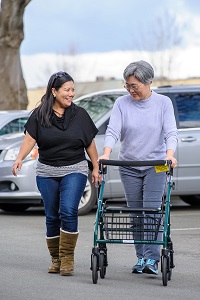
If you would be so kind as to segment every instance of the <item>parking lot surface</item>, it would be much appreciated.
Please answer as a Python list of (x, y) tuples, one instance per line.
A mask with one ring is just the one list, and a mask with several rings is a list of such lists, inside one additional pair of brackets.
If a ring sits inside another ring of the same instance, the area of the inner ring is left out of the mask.
[(47, 272), (50, 261), (45, 240), (45, 217), (42, 208), (32, 208), (23, 213), (16, 213), (10, 214), (0, 211), (0, 235), (1, 233), (0, 246), (1, 251), (0, 260), (1, 275), (0, 284), (0, 300), (6, 300), (49, 299), (47, 300), (60, 299), (88, 299), (118, 299), (170, 299), (199, 300), (200, 290), (200, 249), (200, 207), (194, 208), (183, 204), (179, 201), (175, 202), (172, 201), (171, 216), (172, 240), (174, 244), (174, 250), (175, 268), (173, 269), (172, 280), (168, 282), (167, 288), (163, 286), (161, 272), (156, 276), (144, 274), (131, 274), (131, 266), (136, 263), (135, 253), (133, 245), (121, 245), (111, 244), (107, 245), (108, 249), (108, 265), (105, 279), (99, 278), (97, 285), (92, 283), (92, 276), (90, 268), (90, 257), (93, 244), (93, 229), (95, 217), (95, 209), (88, 215), (79, 217), (79, 229), (80, 233), (75, 254), (75, 275), (66, 277), (55, 274), (48, 274)]

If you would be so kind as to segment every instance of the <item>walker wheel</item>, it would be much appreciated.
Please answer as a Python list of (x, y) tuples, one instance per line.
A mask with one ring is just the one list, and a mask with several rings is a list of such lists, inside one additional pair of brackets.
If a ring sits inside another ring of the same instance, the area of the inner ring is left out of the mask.
[(99, 258), (99, 266), (100, 272), (100, 276), (103, 280), (105, 277), (106, 272), (105, 259), (105, 255), (104, 253), (100, 253)]
[(173, 246), (172, 242), (168, 245), (169, 247), (169, 270), (168, 277), (168, 281), (171, 280), (172, 274), (172, 270), (175, 266), (174, 264), (174, 260), (173, 253), (174, 255)]
[(162, 277), (163, 285), (166, 286), (167, 286), (168, 276), (169, 276), (168, 271), (168, 261), (169, 263), (168, 257), (164, 256), (162, 258)]
[(98, 280), (98, 262), (97, 255), (93, 255), (92, 258), (92, 279), (94, 284), (96, 284)]

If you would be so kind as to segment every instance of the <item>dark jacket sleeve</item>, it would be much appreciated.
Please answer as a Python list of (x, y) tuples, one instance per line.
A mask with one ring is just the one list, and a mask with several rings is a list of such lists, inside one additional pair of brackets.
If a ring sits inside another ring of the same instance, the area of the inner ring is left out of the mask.
[(31, 137), (37, 141), (38, 137), (38, 122), (36, 117), (36, 113), (34, 110), (33, 112), (29, 118), (25, 125), (25, 129), (24, 133), (26, 133), (26, 130), (30, 135)]
[(88, 148), (90, 145), (92, 141), (98, 132), (98, 130), (95, 125), (88, 113), (87, 113), (85, 109), (81, 108), (79, 108), (79, 114), (78, 112), (79, 118), (78, 116), (80, 129), (82, 133), (82, 140), (85, 148)]

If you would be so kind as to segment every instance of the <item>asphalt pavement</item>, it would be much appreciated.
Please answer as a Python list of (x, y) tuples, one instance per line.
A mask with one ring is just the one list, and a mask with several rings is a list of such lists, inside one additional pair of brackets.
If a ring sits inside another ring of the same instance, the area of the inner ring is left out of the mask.
[(200, 300), (200, 207), (193, 208), (180, 202), (175, 199), (172, 203), (171, 214), (171, 232), (175, 251), (174, 255), (175, 267), (172, 274), (172, 278), (166, 287), (163, 286), (161, 272), (157, 276), (144, 274), (131, 274), (131, 267), (136, 261), (135, 253), (133, 245), (114, 244), (108, 244), (108, 265), (105, 279), (99, 278), (97, 284), (92, 284), (92, 273), (90, 269), (90, 259), (93, 242), (93, 230), (95, 218), (95, 209), (88, 215), (79, 217), (79, 227), (80, 233), (75, 254), (75, 272), (73, 276), (61, 276), (58, 274), (48, 274), (47, 272), (50, 261), (45, 240), (45, 218), (42, 208), (32, 208), (23, 213), (14, 213), (10, 214), (0, 211), (0, 252), (0, 300), (55, 300), (68, 299), (77, 300), (104, 299), (108, 300), (113, 299), (141, 299), (139, 300), (148, 299), (169, 299)]

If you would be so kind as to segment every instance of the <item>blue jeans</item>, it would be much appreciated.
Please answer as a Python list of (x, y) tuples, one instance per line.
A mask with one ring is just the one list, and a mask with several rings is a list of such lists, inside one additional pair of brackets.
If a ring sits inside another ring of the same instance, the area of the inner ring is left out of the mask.
[(60, 236), (60, 228), (68, 232), (78, 232), (78, 209), (79, 203), (84, 191), (86, 185), (87, 177), (86, 175), (79, 173), (72, 173), (62, 177), (46, 177), (36, 176), (37, 185), (42, 197), (46, 218), (46, 236), (51, 237)]
[[(140, 170), (131, 168), (121, 167), (119, 169), (122, 183), (125, 191), (127, 206), (134, 208), (145, 207), (159, 208), (161, 205), (162, 197), (164, 193), (165, 186), (166, 180), (166, 172), (156, 173), (154, 167), (149, 168), (145, 170)], [(160, 245), (142, 244), (135, 244), (136, 254), (138, 258), (151, 259), (160, 260)], [(161, 232), (160, 234), (159, 232), (157, 240), (162, 240)]]

